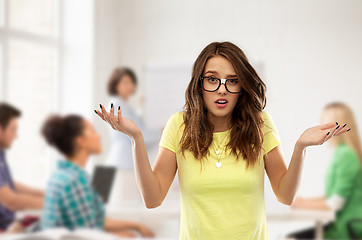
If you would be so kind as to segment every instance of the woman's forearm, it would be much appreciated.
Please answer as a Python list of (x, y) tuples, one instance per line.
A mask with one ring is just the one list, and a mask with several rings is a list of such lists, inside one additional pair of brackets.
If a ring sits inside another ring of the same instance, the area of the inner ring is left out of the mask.
[(142, 133), (140, 133), (132, 139), (132, 147), (134, 162), (136, 180), (139, 190), (140, 190), (147, 208), (153, 208), (157, 207), (161, 205), (161, 192), (159, 180), (152, 170), (148, 157), (146, 148)]
[(288, 168), (286, 172), (283, 176), (280, 182), (279, 187), (279, 198), (286, 204), (290, 205), (293, 201), (300, 182), (302, 166), (305, 156), (305, 152), (306, 148), (302, 146), (297, 142), (295, 145), (292, 157)]

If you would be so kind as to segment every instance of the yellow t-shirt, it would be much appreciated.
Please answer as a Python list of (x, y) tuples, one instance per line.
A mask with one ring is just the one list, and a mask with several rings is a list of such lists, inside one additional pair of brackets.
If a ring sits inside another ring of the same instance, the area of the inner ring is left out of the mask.
[[(255, 165), (245, 169), (246, 161), (242, 159), (237, 160), (236, 156), (228, 152), (220, 151), (221, 168), (216, 168), (217, 156), (213, 144), (209, 147), (210, 152), (200, 171), (200, 162), (196, 160), (190, 151), (185, 151), (185, 157), (179, 152), (180, 142), (184, 128), (183, 121), (183, 112), (177, 112), (170, 117), (164, 129), (159, 145), (176, 153), (180, 190), (181, 205), (180, 222), (180, 240), (211, 240), (230, 239), (263, 240), (268, 239), (268, 231), (265, 214), (264, 191), (264, 160), (262, 156), (281, 143), (277, 130), (269, 113), (263, 110), (263, 119), (265, 123), (263, 128), (264, 140), (262, 147), (264, 152)], [(222, 142), (226, 144), (229, 140), (230, 129), (223, 132), (212, 133), (217, 146)]]

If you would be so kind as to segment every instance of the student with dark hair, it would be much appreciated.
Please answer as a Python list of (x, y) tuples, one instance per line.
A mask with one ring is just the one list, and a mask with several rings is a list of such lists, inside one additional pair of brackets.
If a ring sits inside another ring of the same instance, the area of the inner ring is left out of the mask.
[[(124, 116), (132, 120), (141, 128), (144, 135), (146, 147), (150, 149), (153, 147), (157, 147), (161, 134), (161, 129), (159, 130), (151, 129), (147, 128), (142, 118), (134, 109), (130, 104), (131, 98), (135, 93), (138, 81), (136, 75), (132, 69), (125, 67), (117, 67), (112, 72), (108, 82), (108, 93), (110, 96), (109, 105), (113, 104), (117, 107), (121, 105), (123, 117)], [(120, 132), (110, 131), (112, 142), (110, 152), (106, 161), (108, 165), (114, 166), (121, 170), (133, 170), (132, 151), (131, 142), (129, 138)], [(127, 178), (127, 172), (123, 172), (122, 178), (123, 177)]]
[(17, 136), (18, 123), (18, 119), (21, 115), (20, 111), (14, 107), (6, 103), (0, 103), (0, 230), (4, 231), (15, 221), (15, 212), (19, 210), (28, 209), (41, 209), (43, 205), (43, 192), (32, 188), (17, 182), (13, 181), (6, 159), (5, 150), (9, 149)]
[(244, 52), (237, 46), (229, 42), (213, 42), (206, 46), (201, 52), (194, 63), (191, 78), (185, 94), (185, 109), (172, 115), (166, 125), (161, 137), (158, 155), (152, 168), (149, 161), (142, 132), (135, 122), (123, 116), (123, 109), (113, 105), (109, 111), (103, 106), (96, 113), (115, 130), (123, 133), (131, 139), (137, 183), (147, 208), (154, 208), (161, 205), (167, 194), (177, 171), (180, 185), (181, 212), (180, 219), (180, 240), (193, 239), (217, 240), (222, 239), (243, 239), (264, 240), (268, 239), (268, 231), (265, 212), (264, 193), (264, 176), (266, 172), (276, 196), (281, 203), (291, 206), (299, 184), (306, 147), (314, 145), (320, 145), (335, 136), (345, 134), (348, 127), (337, 125), (331, 122), (309, 128), (302, 133), (296, 142), (289, 166), (286, 166), (280, 138), (272, 117), (265, 109), (266, 105), (266, 86), (250, 63)]
[(42, 128), (42, 133), (48, 143), (65, 156), (65, 160), (60, 160), (57, 164), (57, 168), (52, 174), (47, 185), (45, 196), (45, 200), (41, 224), (43, 229), (58, 227), (64, 227), (69, 229), (84, 228), (94, 228), (103, 229), (119, 236), (133, 237), (137, 236), (132, 230), (139, 232), (144, 236), (148, 237), (153, 236), (153, 232), (141, 224), (133, 222), (117, 220), (106, 218), (103, 203), (95, 189), (91, 187), (90, 180), (84, 169), (90, 155), (100, 153), (102, 150), (100, 142), (100, 137), (94, 129), (90, 122), (77, 115), (70, 115), (63, 117), (54, 115), (48, 118)]

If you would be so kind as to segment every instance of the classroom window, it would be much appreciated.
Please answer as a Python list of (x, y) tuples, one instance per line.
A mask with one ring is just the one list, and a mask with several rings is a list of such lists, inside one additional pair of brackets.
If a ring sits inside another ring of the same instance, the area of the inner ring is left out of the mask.
[(57, 72), (59, 68), (59, 60), (61, 45), (59, 34), (58, 19), (60, 9), (58, 0), (0, 0), (0, 36), (0, 99), (14, 105), (22, 111), (22, 116), (19, 120), (18, 139), (15, 140), (11, 149), (7, 154), (8, 162), (12, 169), (14, 179), (27, 182), (33, 181), (29, 184), (43, 186), (45, 177), (46, 153), (47, 149), (45, 142), (40, 134), (40, 128), (46, 116), (57, 107), (57, 95), (54, 88), (58, 83)]

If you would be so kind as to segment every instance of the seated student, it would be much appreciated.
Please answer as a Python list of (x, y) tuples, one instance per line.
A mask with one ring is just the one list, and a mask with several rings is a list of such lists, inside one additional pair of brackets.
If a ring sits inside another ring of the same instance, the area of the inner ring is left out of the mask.
[[(341, 123), (347, 123), (339, 128), (355, 129), (348, 134), (339, 135), (332, 138), (329, 144), (334, 151), (325, 176), (325, 195), (313, 198), (307, 198), (297, 197), (291, 206), (293, 208), (323, 210), (330, 210), (334, 211), (336, 216), (335, 220), (324, 224), (323, 228), (324, 232), (324, 238), (329, 239), (354, 239), (350, 231), (352, 230), (357, 236), (362, 237), (362, 224), (357, 224), (353, 225), (352, 229), (347, 228), (350, 222), (362, 218), (362, 150), (359, 133), (357, 129), (357, 123), (352, 110), (349, 106), (342, 102), (333, 102), (325, 106), (322, 115), (322, 122), (328, 122), (337, 121), (336, 124)], [(315, 239), (316, 231), (313, 227), (296, 231), (288, 234), (288, 238), (301, 239)]]
[(43, 206), (43, 192), (26, 186), (20, 183), (13, 181), (11, 174), (6, 161), (5, 150), (10, 148), (14, 140), (17, 136), (17, 128), (18, 124), (17, 119), (22, 114), (16, 108), (6, 103), (0, 103), (0, 231), (6, 231), (10, 225), (14, 220), (14, 211), (25, 209), (41, 209)]
[(103, 229), (119, 236), (134, 237), (138, 236), (130, 230), (135, 230), (147, 237), (152, 237), (154, 233), (146, 227), (138, 223), (127, 221), (123, 221), (106, 218), (103, 204), (97, 192), (91, 187), (90, 180), (84, 169), (90, 155), (101, 153), (100, 137), (96, 132), (90, 122), (77, 115), (69, 115), (64, 117), (58, 116), (51, 116), (45, 123), (42, 129), (42, 133), (48, 143), (53, 146), (65, 156), (65, 159), (58, 162), (56, 170), (52, 173), (46, 189), (45, 198), (44, 209), (41, 221), (41, 225), (43, 229), (58, 227), (65, 227), (71, 230), (77, 228), (94, 228)]

